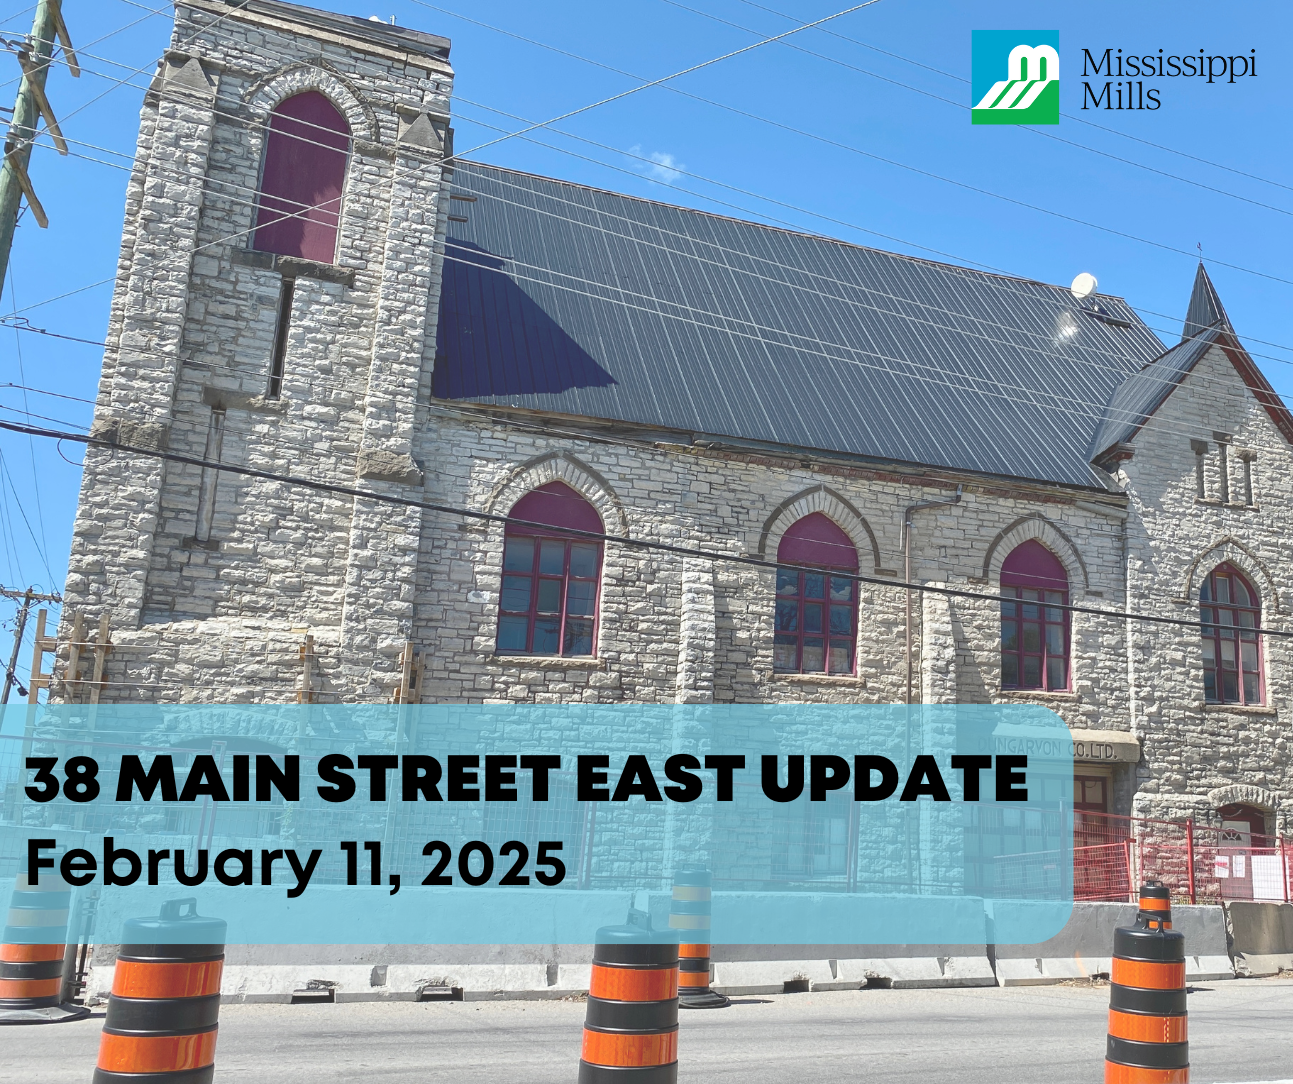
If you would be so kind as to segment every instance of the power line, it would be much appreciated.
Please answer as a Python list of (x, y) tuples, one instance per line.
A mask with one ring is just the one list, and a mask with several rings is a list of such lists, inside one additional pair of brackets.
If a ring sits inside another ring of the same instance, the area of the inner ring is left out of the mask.
[[(953, 185), (981, 194), (986, 195), (1030, 209), (1082, 225), (1119, 236), (1178, 254), (1186, 255), (1195, 258), (1196, 254), (1191, 252), (1132, 234), (1071, 216), (1020, 200), (986, 189), (982, 189), (953, 178), (927, 171), (900, 161), (886, 158), (869, 151), (822, 136), (764, 117), (730, 106), (681, 91), (677, 91), (687, 96), (711, 105), (757, 121), (781, 128), (812, 139), (824, 142), (833, 146), (902, 168), (910, 170), (925, 176), (944, 181)], [(1293, 285), (1293, 279), (1287, 279), (1240, 265), (1214, 259), (1210, 261), (1215, 265), (1238, 270), (1258, 277), (1262, 277), (1288, 284)], [(559, 117), (545, 122), (532, 123), (527, 127), (514, 132), (507, 133), (502, 137), (480, 145), (481, 147), (494, 145), (504, 138), (512, 138), (534, 130), (554, 123), (563, 118)], [(677, 77), (675, 75), (664, 77), (664, 80), (658, 80), (653, 83), (647, 83), (602, 101), (567, 114), (563, 114), (562, 117), (571, 116), (601, 104), (607, 103), (625, 95), (665, 81)], [(781, 35), (747, 47), (745, 51), (776, 40), (798, 31), (791, 30), (785, 35)], [(424, 3), (420, 0), (413, 0), (413, 2), (420, 3), (424, 6), (456, 16), (456, 13)], [(549, 48), (541, 43), (534, 42), (530, 39), (522, 39), (542, 47)], [(589, 63), (604, 67), (610, 67), (595, 61), (585, 61)], [(640, 78), (612, 68), (611, 69), (632, 78)], [(453, 157), (460, 158), (472, 152), (463, 152)], [(563, 50), (556, 50), (574, 58), (576, 54), (567, 53)], [(497, 29), (486, 24), (477, 23), (490, 29)], [(677, 88), (666, 87), (665, 89), (676, 90)], [(415, 168), (416, 172), (425, 166)], [(736, 55), (736, 53), (731, 53), (724, 56)], [(817, 24), (804, 24), (808, 26), (814, 26)], [(476, 20), (465, 20), (472, 22), (479, 22)], [(872, 4), (879, 0), (871, 0)], [(696, 70), (692, 68), (683, 71)], [(426, 163), (427, 166), (435, 163)], [(713, 63), (717, 61), (704, 62)], [(499, 32), (508, 33), (504, 31)]]
[[(1000, 200), (1066, 221), (1167, 251), (1195, 258), (1197, 253), (1086, 220), (983, 188), (894, 159), (889, 158), (855, 146), (723, 103), (704, 98), (682, 91), (678, 92), (729, 112), (844, 150), (933, 179)], [(1224, 261), (1212, 259), (1212, 263), (1293, 286), (1293, 280)], [(435, 7), (420, 0), (411, 1), (493, 30), (497, 28), (469, 19), (447, 9)], [(566, 51), (553, 49), (564, 54), (633, 78), (639, 78), (628, 73)], [(530, 39), (522, 39), (545, 48), (550, 48)], [(563, 118), (554, 118), (549, 124)], [(531, 129), (523, 129), (518, 135)], [(517, 37), (506, 31), (499, 31)]]
[(570, 118), (637, 93), (669, 82), (673, 80), (770, 44), (780, 41), (793, 35), (874, 5), (881, 0), (867, 0), (822, 18), (799, 25), (792, 29), (706, 61), (692, 65), (666, 76), (655, 79), (598, 101), (564, 113), (472, 148), (461, 155), (457, 154), (447, 157), (446, 161), (476, 153), (505, 140)]
[[(1031, 125), (1013, 125), (1014, 128), (1151, 173), (1281, 214), (1293, 217), (1293, 211), (1216, 187), (1087, 145), (1070, 140), (1056, 134)], [(781, 42), (784, 46), (804, 54), (936, 100), (963, 111), (971, 111), (971, 106), (868, 70), (831, 56), (811, 50), (791, 42)], [(760, 32), (737, 23), (686, 5), (676, 0), (659, 0), (661, 2), (747, 33), (756, 34)]]
[(28, 518), (2, 451), (0, 451), (0, 469), (12, 495), (16, 505), (43, 565), (52, 582), (56, 579), (50, 567), (46, 553), (35, 533)]
[[(1075, 114), (1061, 112), (1062, 116), (1073, 121), (1204, 165), (1289, 191), (1293, 191), (1293, 186), (1251, 173), (1165, 145), (1148, 140), (1125, 131), (1111, 128)], [(819, 32), (928, 71), (968, 85), (971, 81), (960, 75), (941, 69), (848, 36), (833, 29), (821, 28)], [(791, 21), (795, 17), (750, 0), (738, 0), (748, 6)], [(930, 93), (910, 86), (909, 89), (925, 94)], [(1021, 126), (1036, 132), (1031, 126)], [(422, 0), (410, 0), (420, 4)], [(673, 0), (662, 0), (669, 4)]]
[[(832, 219), (831, 221), (835, 221), (842, 225), (857, 229), (864, 230), (864, 232), (869, 232), (873, 233), (876, 231), (868, 231), (863, 227), (859, 227), (854, 224)], [(241, 186), (234, 185), (230, 182), (217, 179), (211, 179), (218, 183), (228, 186), (245, 188), (243, 189), (251, 192), (251, 189)], [(443, 11), (448, 14), (454, 15), (456, 13), (448, 12), (447, 9), (435, 8), (431, 5), (423, 3), (422, 5), (436, 10)], [(540, 46), (546, 48), (552, 48), (554, 47), (544, 46), (543, 43), (533, 42), (532, 39), (520, 38), (523, 40)], [(486, 24), (480, 23), (476, 20), (466, 20), (481, 25), (493, 30), (497, 30), (499, 28), (490, 27)], [(912, 245), (912, 243), (904, 241), (899, 238), (888, 238), (902, 244)], [(566, 53), (564, 50), (554, 50), (556, 51), (573, 57), (577, 56), (574, 54)], [(709, 183), (720, 184), (720, 182), (713, 181), (707, 178), (699, 178), (705, 180)], [(808, 211), (802, 208), (795, 208), (798, 210), (805, 213), (814, 214), (814, 212)], [(602, 65), (598, 62), (594, 61), (587, 61), (588, 63), (597, 64), (598, 66), (607, 67), (606, 65)], [(565, 153), (574, 153), (562, 148), (551, 148), (562, 151)], [(1173, 317), (1168, 317), (1164, 314), (1151, 313), (1151, 314), (1163, 316), (1169, 319), (1176, 319)], [(757, 198), (763, 199), (767, 197), (757, 196), (759, 194), (749, 193)], [(230, 115), (232, 119), (236, 119), (244, 123), (248, 123), (240, 118), (235, 118)], [(572, 136), (568, 133), (561, 133), (565, 134), (571, 138), (580, 138), (582, 137)], [(613, 169), (618, 167), (610, 166), (605, 163), (599, 163)], [(703, 196), (701, 198), (713, 200), (713, 197)], [(114, 153), (121, 153), (123, 157), (127, 156), (122, 152), (111, 152)], [(294, 215), (285, 215), (281, 217), (294, 217)], [(922, 246), (915, 245), (911, 247), (922, 248)], [(752, 213), (747, 209), (741, 208), (748, 213)], [(506, 33), (510, 34), (510, 32), (502, 31), (498, 31), (501, 33)], [(677, 90), (677, 88), (668, 87), (671, 90)], [(421, 0), (415, 0), (413, 1), (421, 3)], [(697, 99), (703, 101), (709, 101), (706, 99)], [(708, 103), (711, 104), (718, 105), (721, 103)], [(546, 146), (552, 146), (549, 144), (540, 144)], [(687, 174), (694, 176), (700, 176), (695, 174)], [(1271, 360), (1285, 360), (1276, 358)], [(1278, 346), (1281, 344), (1268, 344)], [(888, 235), (879, 234), (879, 236), (886, 236)], [(697, 97), (693, 95), (687, 95), (691, 97)], [(1141, 310), (1144, 311), (1149, 312), (1152, 310)], [(611, 70), (618, 71), (618, 69), (609, 69)], [(466, 18), (461, 16), (456, 16), (460, 18)], [(294, 136), (294, 138), (304, 138), (302, 137), (298, 137)], [(621, 154), (626, 152), (616, 152)], [(946, 256), (948, 254), (939, 253)], [(785, 205), (789, 207), (794, 205)], [(252, 231), (243, 231), (247, 233)], [(972, 263), (976, 261), (967, 261)], [(519, 35), (510, 35), (515, 36), (519, 37)], [(587, 59), (585, 58), (576, 58), (579, 59)], [(483, 126), (490, 127), (489, 125), (485, 125)], [(312, 141), (306, 140), (307, 143)], [(509, 116), (512, 114), (504, 114)], [(107, 165), (111, 163), (103, 163)], [(728, 188), (732, 186), (724, 186)], [(780, 201), (772, 201), (776, 203)], [(308, 207), (305, 211), (309, 211)], [(678, 91), (681, 93), (686, 93), (684, 92)], [(721, 203), (723, 201), (716, 201)], [(759, 212), (752, 212), (757, 214)], [(480, 121), (475, 123), (481, 123)], [(590, 140), (585, 142), (591, 142)], [(701, 194), (697, 193), (695, 194), (699, 195)], [(824, 217), (823, 215), (818, 217)], [(576, 156), (577, 157), (583, 157), (581, 156)]]
[[(967, 313), (959, 313), (952, 310), (943, 309), (938, 306), (931, 305), (927, 302), (919, 301), (914, 299), (891, 295), (857, 283), (850, 283), (843, 280), (834, 279), (802, 268), (795, 268), (788, 265), (777, 263), (749, 253), (738, 252), (707, 242), (703, 243), (724, 251), (731, 252), (744, 258), (752, 259), (762, 263), (765, 263), (788, 270), (792, 270), (799, 274), (803, 274), (813, 278), (817, 278), (827, 281), (834, 282), (849, 289), (860, 290), (864, 292), (874, 294), (907, 304), (912, 304), (935, 311), (943, 312), (963, 318), (968, 319), (985, 326), (999, 328), (1004, 331), (1015, 332), (1041, 341), (1044, 337), (1037, 333), (1021, 328), (989, 321), (984, 321), (977, 317)], [(814, 291), (817, 296), (829, 296), (851, 305), (857, 305), (867, 308), (871, 308), (879, 312), (886, 312), (890, 315), (902, 315), (906, 318), (911, 319), (907, 314), (896, 314), (864, 303), (850, 298), (843, 298), (836, 295), (824, 295), (819, 291)], [(250, 188), (219, 179), (213, 178), (208, 178), (200, 182), (185, 178), (180, 178), (181, 183), (200, 183), (205, 184), (206, 180), (229, 187), (239, 188), (251, 192)], [(553, 217), (563, 217), (565, 221), (587, 228), (597, 229), (603, 232), (609, 232), (600, 227), (562, 216)], [(1120, 361), (1127, 361), (1127, 355), (1119, 353), (1097, 349), (1093, 352), (1100, 354), (1104, 354), (1112, 358), (1116, 358)], [(1015, 346), (1018, 344), (1005, 342), (1001, 340), (995, 340), (975, 332), (970, 332), (974, 337), (983, 338), (987, 341), (1000, 343), (1009, 346)], [(615, 236), (641, 244), (648, 244), (652, 243), (639, 238), (621, 234), (611, 234)], [(942, 330), (949, 330), (961, 334), (965, 333), (963, 329), (952, 328), (939, 324), (930, 322), (930, 326)], [(695, 258), (699, 258), (690, 253), (681, 253), (676, 250), (666, 248), (662, 246), (656, 246), (671, 254)], [(241, 199), (231, 196), (223, 197), (237, 203), (241, 203), (248, 206), (255, 206), (254, 201)], [(1129, 371), (1125, 364), (1110, 371), (1115, 371), (1118, 375), (1123, 376), (1127, 375)], [(732, 268), (726, 264), (719, 265), (715, 266), (720, 266), (726, 271), (738, 270), (743, 274), (752, 274), (743, 268)], [(1102, 410), (1104, 405), (1103, 401), (1089, 400), (1087, 404)], [(1056, 354), (1052, 351), (1043, 349), (1041, 352), (1060, 359), (1065, 360), (1063, 355)], [(796, 289), (806, 289), (794, 283), (783, 283), (780, 279), (771, 281), (775, 281)], [(513, 202), (491, 194), (488, 198), (499, 199), (505, 202)], [(658, 232), (665, 233), (671, 232), (659, 227), (654, 227)], [(1018, 387), (1023, 390), (1022, 386), (1016, 385), (1002, 384), (1003, 387)], [(706, 314), (715, 316), (716, 319), (721, 318), (718, 314)], [(552, 212), (540, 211), (539, 213), (550, 214)], [(1271, 360), (1281, 361), (1284, 359), (1273, 358)], [(591, 280), (581, 280), (592, 284)], [(935, 370), (944, 373), (948, 370)], [(290, 217), (292, 215), (284, 215), (283, 218)], [(513, 204), (517, 206), (527, 206), (520, 204)], [(1090, 348), (1086, 348), (1088, 352), (1092, 352)], [(620, 217), (613, 215), (609, 217)], [(633, 223), (639, 226), (640, 223)], [(110, 165), (112, 163), (102, 163)], [(956, 374), (962, 376), (966, 374)], [(513, 185), (509, 187), (518, 187)], [(896, 361), (899, 359), (890, 359)], [(599, 283), (595, 285), (603, 285)]]
[[(489, 523), (551, 529), (550, 525), (428, 501), (382, 493), (290, 475), (221, 463), (171, 452), (138, 447), (88, 435), (44, 429), (0, 420), (0, 429), (112, 449), (116, 451), (323, 492)], [(781, 567), (777, 562), (744, 555), (670, 544), (636, 537), (562, 527), (562, 534), (648, 551), (761, 568), (772, 572)], [(909, 582), (803, 564), (801, 569), (881, 587), (998, 603), (1020, 601), (1000, 594)], [(1110, 619), (1202, 629), (1219, 627), (1239, 629), (1235, 626), (1065, 603), (1047, 603), (1051, 607)], [(1282, 638), (1293, 638), (1293, 631), (1246, 627), (1242, 631)]]

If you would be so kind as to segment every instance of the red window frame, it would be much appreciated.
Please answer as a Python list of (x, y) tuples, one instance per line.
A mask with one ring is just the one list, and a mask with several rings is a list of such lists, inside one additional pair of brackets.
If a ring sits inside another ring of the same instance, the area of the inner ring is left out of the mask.
[(596, 510), (582, 495), (562, 481), (553, 481), (529, 492), (513, 505), (505, 532), (495, 651), (497, 655), (535, 655), (565, 657), (595, 657), (599, 616), (600, 577), (604, 552), (600, 540), (574, 535), (572, 530), (598, 536), (604, 528)]
[(1224, 562), (1209, 573), (1200, 587), (1200, 619), (1203, 623), (1203, 658), (1205, 699), (1210, 703), (1235, 703), (1243, 705), (1260, 705), (1265, 703), (1264, 663), (1261, 638), (1255, 630), (1261, 628), (1261, 610), (1260, 597), (1248, 579), (1233, 565)]
[(791, 567), (777, 569), (777, 592), (774, 625), (774, 670), (779, 673), (827, 673), (835, 675), (852, 675), (856, 668), (856, 639), (858, 604), (857, 582), (846, 569), (840, 569), (844, 576)]
[[(595, 655), (602, 548), (600, 543), (558, 536), (515, 532), (506, 532), (496, 654), (543, 655), (566, 657), (591, 657)], [(523, 629), (523, 644), (516, 634)], [(528, 550), (529, 561), (523, 561)]]
[(1001, 689), (1015, 691), (1067, 691), (1071, 685), (1071, 631), (1070, 612), (1063, 608), (1069, 601), (1067, 576), (1057, 558), (1036, 541), (1028, 541), (1015, 548), (1003, 564), (1001, 579)]
[(855, 674), (858, 606), (857, 557), (856, 547), (841, 527), (823, 513), (815, 512), (801, 518), (787, 528), (779, 544), (774, 617), (773, 660), (775, 673)]

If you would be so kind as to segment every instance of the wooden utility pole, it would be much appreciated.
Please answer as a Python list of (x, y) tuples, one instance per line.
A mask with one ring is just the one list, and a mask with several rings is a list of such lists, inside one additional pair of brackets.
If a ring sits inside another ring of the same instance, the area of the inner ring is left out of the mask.
[(16, 686), (21, 696), (27, 696), (27, 691), (17, 679), (16, 668), (31, 606), (34, 601), (61, 602), (61, 596), (57, 594), (38, 593), (31, 586), (24, 591), (0, 587), (0, 597), (22, 601), (18, 611), (13, 650), (5, 672), (3, 694), (0, 698), (0, 704), (7, 704), (11, 690)]
[(21, 200), (25, 196), (30, 211), (41, 228), (48, 227), (48, 218), (36, 194), (28, 173), (32, 147), (42, 117), (59, 153), (66, 155), (68, 150), (45, 89), (55, 38), (61, 44), (64, 58), (73, 75), (79, 77), (80, 71), (61, 12), (60, 0), (39, 0), (30, 37), (24, 47), (14, 48), (22, 74), (9, 131), (4, 147), (4, 161), (0, 173), (0, 294), (4, 282)]

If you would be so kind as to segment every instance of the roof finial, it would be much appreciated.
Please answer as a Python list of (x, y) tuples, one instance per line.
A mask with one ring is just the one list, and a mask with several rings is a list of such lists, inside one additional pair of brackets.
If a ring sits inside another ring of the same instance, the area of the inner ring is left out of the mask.
[(1198, 250), (1200, 263), (1203, 261), (1203, 257), (1202, 246), (1201, 242), (1196, 242), (1196, 246)]

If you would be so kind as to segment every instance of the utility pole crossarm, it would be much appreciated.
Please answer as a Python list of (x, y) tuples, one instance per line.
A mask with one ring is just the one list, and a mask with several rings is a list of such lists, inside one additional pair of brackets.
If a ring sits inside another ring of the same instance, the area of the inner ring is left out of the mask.
[(43, 70), (48, 68), (48, 62), (41, 65), (34, 64), (29, 54), (24, 50), (19, 50), (16, 55), (25, 77), (28, 89), (35, 101), (38, 110), (45, 121), (47, 130), (60, 154), (68, 155), (68, 147), (52, 107), (44, 91), (43, 81), (36, 78), (38, 68)]
[(21, 203), (24, 197), (40, 228), (48, 228), (49, 220), (37, 197), (28, 171), (33, 147), (42, 117), (60, 154), (68, 154), (68, 149), (45, 91), (55, 40), (59, 43), (72, 74), (78, 76), (80, 71), (61, 12), (60, 0), (38, 0), (32, 28), (25, 47), (17, 50), (23, 77), (20, 82), (4, 147), (4, 156), (0, 171), (0, 287), (2, 291)]
[(54, 23), (56, 34), (62, 48), (64, 58), (72, 75), (79, 78), (81, 72), (77, 58), (72, 45), (69, 33), (61, 13), (61, 0), (52, 0), (51, 7), (51, 13)]

